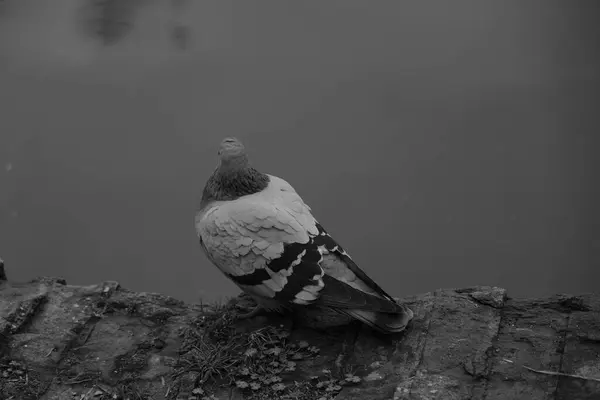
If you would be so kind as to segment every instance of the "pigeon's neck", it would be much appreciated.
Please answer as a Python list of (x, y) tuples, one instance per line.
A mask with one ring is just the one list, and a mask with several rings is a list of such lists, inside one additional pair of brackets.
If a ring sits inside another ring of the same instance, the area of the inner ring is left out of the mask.
[(202, 209), (208, 204), (214, 201), (227, 201), (234, 200), (243, 196), (258, 193), (265, 189), (269, 183), (269, 176), (247, 165), (234, 167), (221, 164), (214, 172), (208, 180), (204, 188), (200, 208)]

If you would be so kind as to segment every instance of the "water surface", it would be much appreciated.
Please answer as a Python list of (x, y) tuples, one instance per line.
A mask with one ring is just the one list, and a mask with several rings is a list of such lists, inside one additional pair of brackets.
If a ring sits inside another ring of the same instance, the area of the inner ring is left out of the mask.
[[(238, 291), (201, 255), (192, 220), (202, 186), (216, 164), (216, 146), (222, 137), (233, 135), (245, 140), (256, 167), (289, 180), (311, 206), (317, 218), (371, 276), (396, 296), (438, 289), (480, 284), (503, 286), (515, 296), (598, 290), (600, 252), (596, 152), (599, 128), (600, 46), (595, 26), (598, 7), (595, 2), (439, 1), (413, 3), (377, 1), (279, 2), (207, 1), (187, 4), (186, 14), (175, 14), (165, 3), (150, 1), (140, 9), (134, 30), (118, 44), (105, 48), (79, 29), (77, 0), (57, 0), (50, 6), (23, 0), (5, 4), (0, 35), (0, 253), (7, 263), (9, 278), (23, 280), (39, 275), (63, 276), (74, 285), (113, 279), (134, 290), (162, 292), (185, 300), (234, 294)], [(166, 28), (177, 22), (191, 28), (188, 50), (176, 49), (167, 39)]]

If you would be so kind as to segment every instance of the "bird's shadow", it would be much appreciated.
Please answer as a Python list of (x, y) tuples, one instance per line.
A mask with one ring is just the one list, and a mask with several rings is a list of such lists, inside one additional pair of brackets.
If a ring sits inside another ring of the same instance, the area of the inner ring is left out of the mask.
[[(411, 328), (412, 320), (404, 331), (397, 333), (384, 333), (370, 327), (354, 319), (336, 319), (337, 313), (314, 306), (304, 306), (287, 309), (283, 313), (277, 312), (264, 311), (252, 318), (242, 319), (235, 322), (236, 332), (251, 332), (269, 326), (277, 327), (291, 333), (298, 331), (312, 331), (316, 334), (331, 338), (354, 336), (354, 342), (360, 337), (387, 347), (392, 346), (403, 339)], [(256, 303), (250, 295), (242, 294), (235, 299), (234, 305), (235, 309), (247, 310), (255, 307)]]

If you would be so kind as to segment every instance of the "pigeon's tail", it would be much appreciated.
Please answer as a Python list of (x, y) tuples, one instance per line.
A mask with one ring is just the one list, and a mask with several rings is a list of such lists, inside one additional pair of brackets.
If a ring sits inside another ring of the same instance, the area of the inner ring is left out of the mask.
[(402, 311), (398, 313), (390, 313), (376, 312), (365, 310), (337, 310), (356, 319), (364, 323), (377, 331), (387, 334), (398, 333), (404, 331), (413, 317), (413, 312), (407, 306), (401, 306)]

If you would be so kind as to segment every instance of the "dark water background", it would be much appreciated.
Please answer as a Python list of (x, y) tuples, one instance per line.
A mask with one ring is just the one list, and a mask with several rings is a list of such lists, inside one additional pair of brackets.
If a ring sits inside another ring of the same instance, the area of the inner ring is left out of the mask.
[[(600, 3), (592, 1), (331, 1), (324, 2), (234, 1), (192, 2), (181, 16), (159, 1), (149, 1), (140, 11), (133, 31), (118, 44), (103, 48), (80, 31), (76, 0), (58, 0), (45, 5), (29, 0), (7, 1), (0, 13), (0, 251), (11, 279), (24, 280), (39, 275), (63, 276), (73, 285), (115, 280), (134, 290), (162, 292), (185, 300), (234, 294), (238, 291), (201, 255), (193, 224), (196, 201), (216, 161), (216, 146), (222, 137), (233, 135), (245, 140), (256, 167), (289, 180), (310, 205), (319, 220), (384, 288), (397, 295), (478, 284), (504, 286), (515, 296), (599, 290), (600, 286), (599, 170), (597, 158), (600, 130), (600, 43), (597, 25)], [(189, 46), (184, 52), (173, 47), (165, 37), (165, 27), (182, 20), (191, 30)]]

